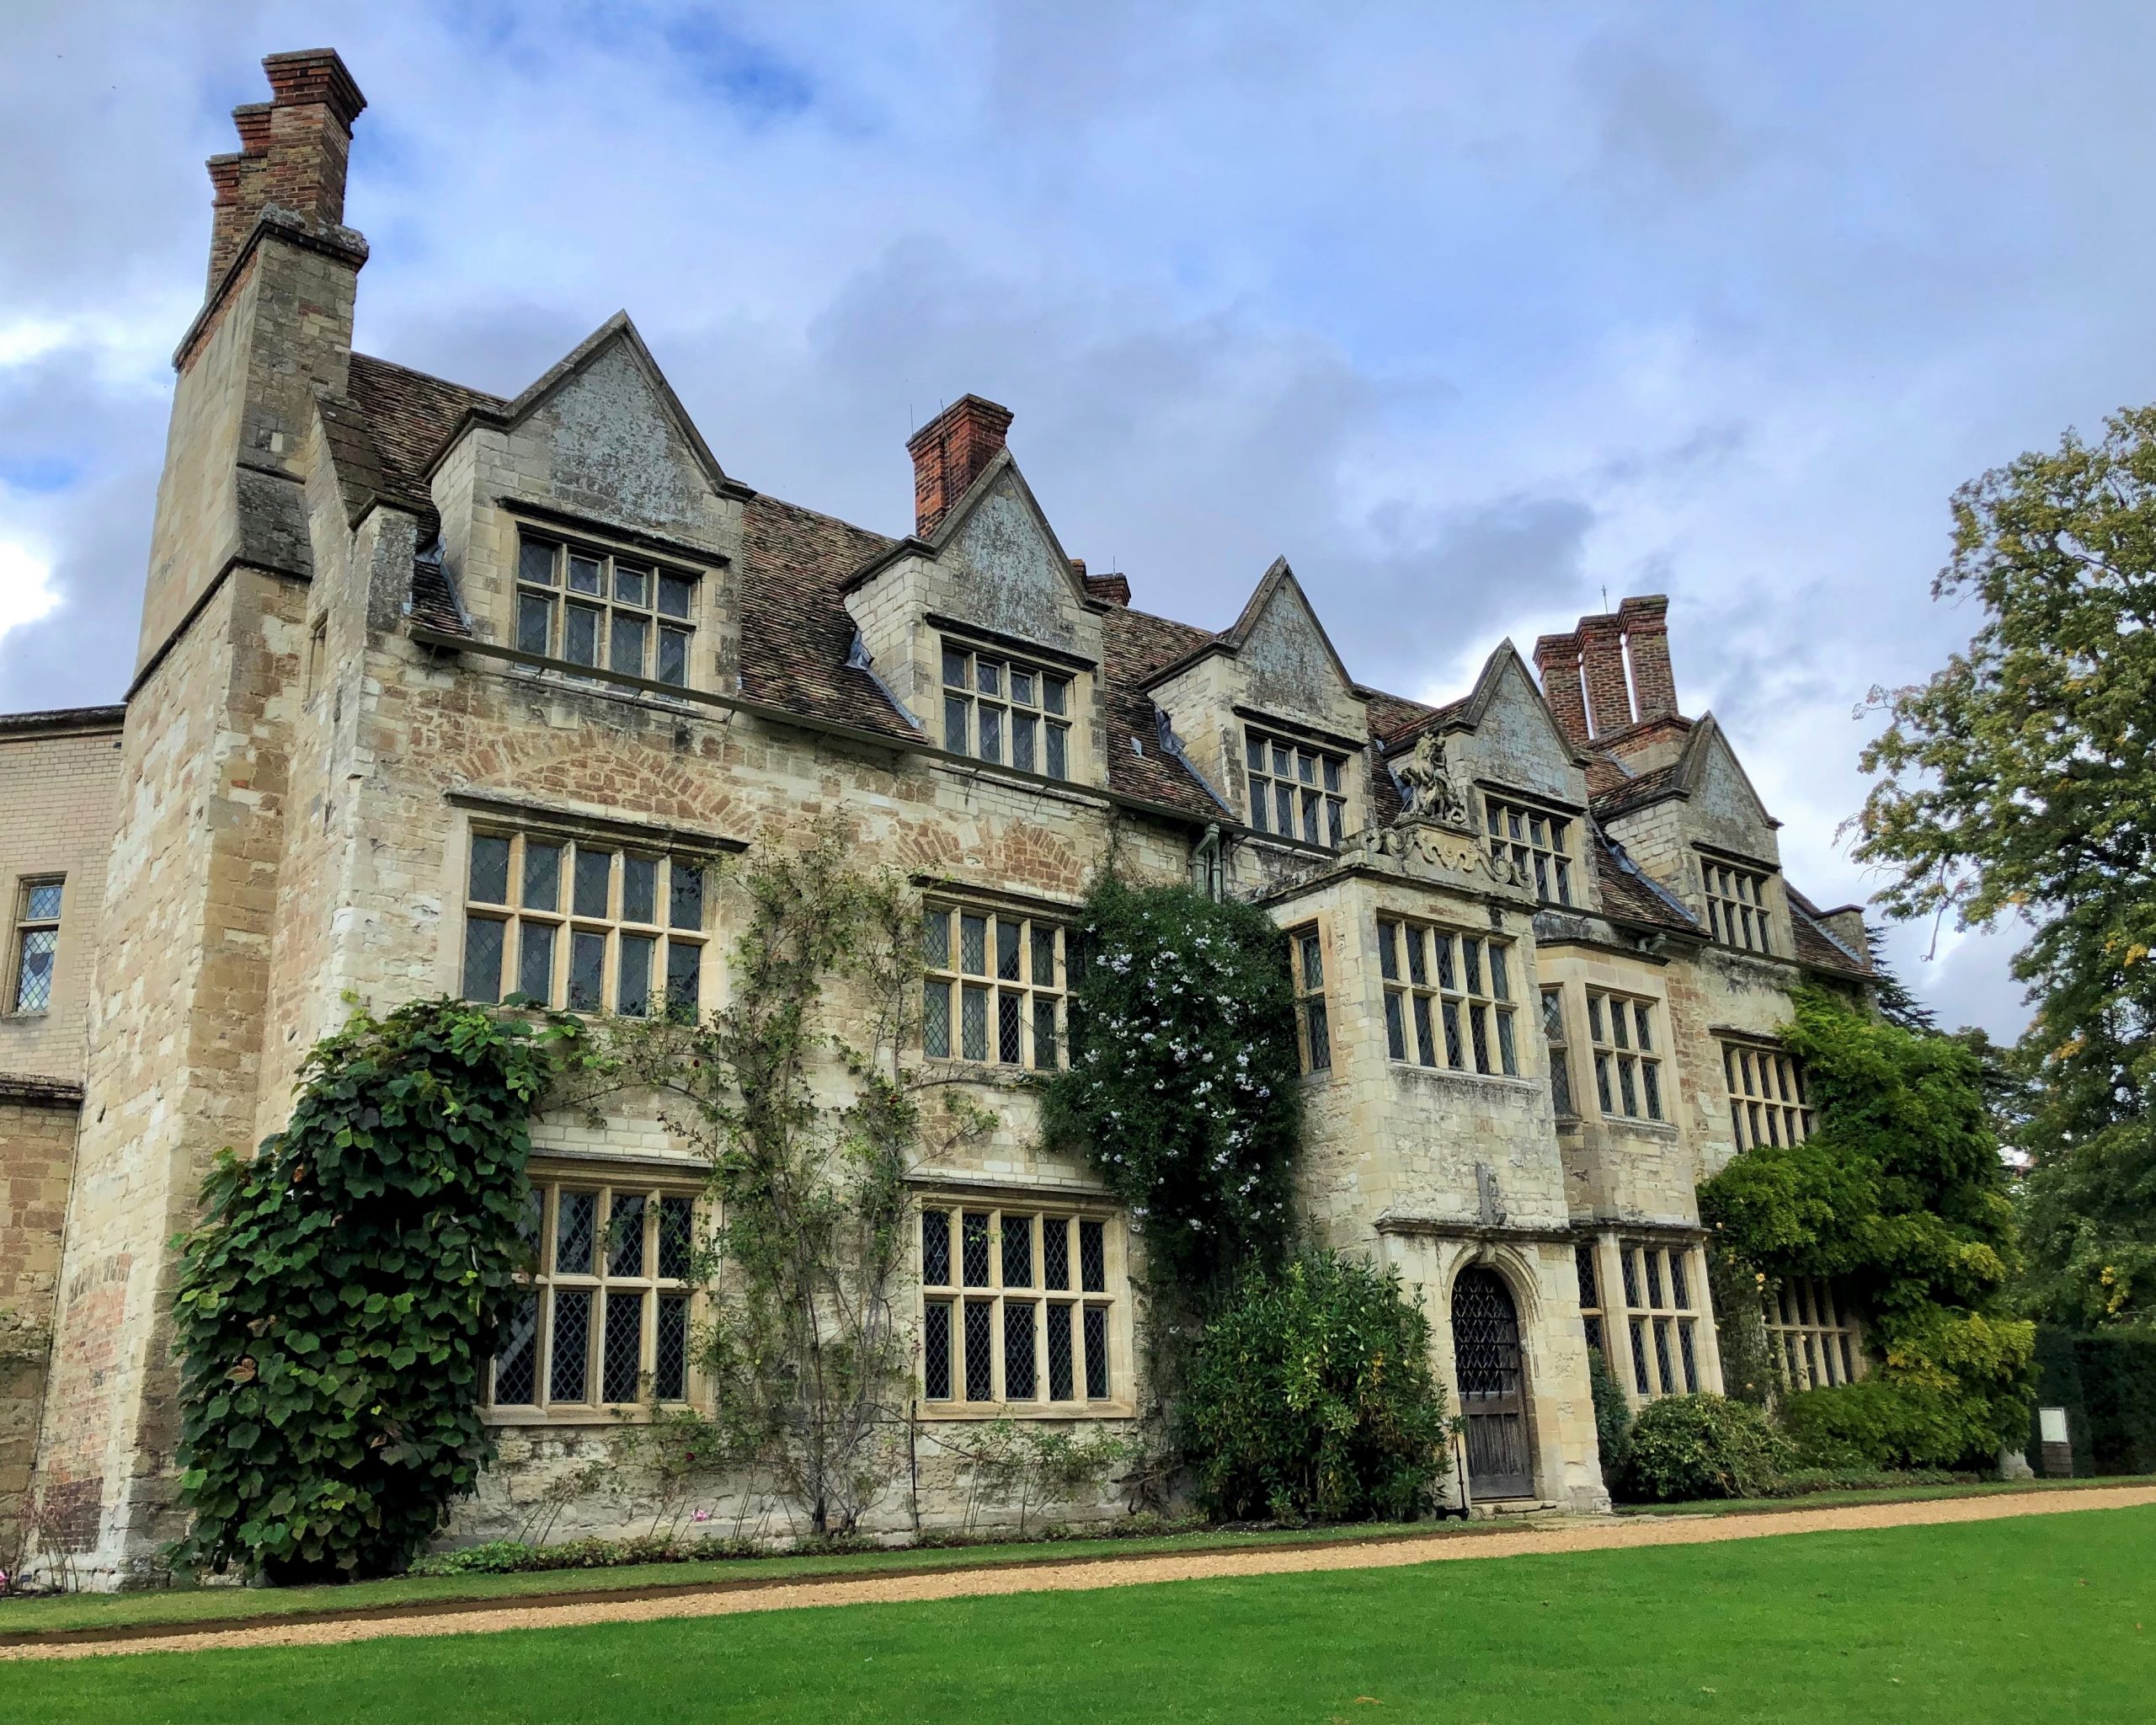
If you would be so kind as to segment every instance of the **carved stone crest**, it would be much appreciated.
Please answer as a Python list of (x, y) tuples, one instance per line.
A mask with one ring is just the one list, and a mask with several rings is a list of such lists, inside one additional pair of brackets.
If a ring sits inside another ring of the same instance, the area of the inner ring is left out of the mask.
[(1473, 830), (1465, 798), (1449, 770), (1444, 744), (1433, 728), (1423, 730), (1407, 760), (1392, 769), (1406, 799), (1401, 822), (1420, 821), (1470, 830)]

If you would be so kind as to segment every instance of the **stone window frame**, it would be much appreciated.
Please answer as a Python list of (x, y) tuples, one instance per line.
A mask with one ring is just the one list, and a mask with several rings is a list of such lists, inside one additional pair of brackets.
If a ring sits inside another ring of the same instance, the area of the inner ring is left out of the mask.
[[(697, 604), (705, 571), (643, 552), (622, 552), (579, 534), (542, 531), (520, 524), (516, 530), (510, 632), (517, 649), (574, 672), (627, 676), (675, 687), (693, 687)], [(571, 656), (571, 611), (596, 615), (590, 660)], [(619, 663), (617, 620), (635, 622), (643, 633), (634, 667)], [(590, 566), (591, 586), (577, 586), (579, 564)], [(546, 560), (545, 579), (537, 578), (536, 552)], [(641, 602), (628, 582), (643, 582)], [(678, 662), (670, 662), (670, 644), (678, 652)]]
[(1710, 937), (1716, 942), (1742, 950), (1776, 956), (1777, 950), (1771, 931), (1773, 870), (1750, 867), (1702, 852), (1699, 857)]
[(1577, 1097), (1572, 1081), (1570, 1055), (1571, 1040), (1565, 1018), (1561, 985), (1540, 985), (1539, 993), (1554, 1112), (1563, 1119), (1577, 1119), (1579, 1116)]
[(1392, 1065), (1479, 1076), (1517, 1078), (1521, 1076), (1514, 1021), (1518, 1001), (1513, 991), (1512, 942), (1439, 923), (1381, 913), (1376, 918), (1388, 1055)]
[[(1068, 1061), (1070, 923), (1060, 917), (950, 895), (931, 895), (922, 904), (922, 1051), (925, 1060), (1028, 1071), (1061, 1070)], [(979, 968), (974, 969), (969, 935), (976, 922), (980, 927)], [(972, 1042), (971, 1001), (980, 1000), (979, 1043)], [(1041, 1064), (1041, 1035), (1044, 1026), (1052, 1039), (1048, 1064)], [(1051, 975), (1044, 983), (1038, 975), (1044, 950)], [(1004, 930), (1012, 931), (1007, 948)]]
[(980, 645), (952, 633), (938, 636), (939, 687), (942, 702), (942, 745), (947, 752), (1063, 782), (1069, 782), (1079, 689), (1075, 674), (1001, 649)]
[(1810, 1136), (1813, 1117), (1801, 1061), (1775, 1044), (1724, 1036), (1719, 1039), (1726, 1091), (1729, 1097), (1734, 1143), (1739, 1154), (1764, 1144), (1772, 1148), (1801, 1143)]
[(1785, 1279), (1763, 1303), (1763, 1316), (1770, 1344), (1792, 1391), (1852, 1383), (1865, 1375), (1860, 1327), (1850, 1316), (1845, 1298), (1830, 1279), (1793, 1275)]
[[(456, 977), (460, 997), (492, 1005), (517, 992), (540, 998), (526, 960), (546, 952), (547, 1007), (577, 1012), (648, 1016), (653, 1007), (690, 1017), (701, 1012), (707, 986), (712, 876), (709, 859), (665, 846), (529, 825), (475, 820), (468, 834), (463, 879), (463, 937)], [(473, 932), (481, 924), (498, 927), (491, 991), (476, 985), (475, 964), (486, 963)], [(602, 910), (592, 909), (581, 858), (586, 854), (607, 856)], [(500, 898), (486, 896), (493, 881), (481, 879), (483, 845), (505, 844)], [(632, 863), (650, 864), (651, 918), (632, 916)], [(579, 961), (598, 942), (598, 994), (578, 996)], [(695, 874), (694, 922), (685, 921), (675, 889), (686, 870)], [(535, 868), (534, 852), (554, 853), (551, 905), (542, 890), (546, 871)], [(624, 969), (623, 955), (634, 950), (643, 956), (644, 985), (638, 1008), (634, 967)]]
[(1483, 795), (1488, 846), (1494, 859), (1512, 861), (1523, 881), (1533, 880), (1540, 902), (1568, 908), (1576, 907), (1572, 890), (1577, 865), (1571, 846), (1571, 834), (1577, 819), (1486, 789)]
[(1329, 1075), (1333, 1067), (1322, 931), (1315, 921), (1289, 930), (1291, 976), (1294, 988), (1300, 1055), (1305, 1073), (1314, 1076)]
[[(560, 1167), (535, 1169), (524, 1235), (534, 1254), (532, 1267), (517, 1277), (523, 1295), (487, 1365), (481, 1402), (483, 1417), (492, 1424), (587, 1423), (651, 1418), (659, 1409), (700, 1405), (707, 1390), (694, 1359), (693, 1330), (701, 1311), (695, 1263), (701, 1241), (701, 1182), (692, 1176), (617, 1167)], [(556, 1368), (568, 1308), (563, 1294), (581, 1300), (582, 1396), (556, 1395), (563, 1378)], [(637, 1367), (633, 1396), (617, 1396), (620, 1354), (609, 1351), (616, 1313), (628, 1295), (636, 1300)], [(561, 1268), (564, 1198), (589, 1197), (591, 1210), (582, 1230), (585, 1269)], [(621, 1251), (611, 1239), (623, 1199), (638, 1204), (640, 1258), (617, 1270)], [(502, 1371), (527, 1354), (533, 1395), (528, 1402), (500, 1400)]]
[[(7, 984), (10, 1017), (40, 1017), (50, 1013), (58, 980), (58, 953), (65, 900), (66, 874), (57, 873), (22, 876), (18, 881)], [(46, 961), (41, 975), (33, 969), (33, 960), (40, 957)], [(42, 895), (52, 894), (48, 913)]]
[(1709, 1381), (1701, 1356), (1699, 1326), (1706, 1313), (1698, 1297), (1704, 1289), (1704, 1263), (1694, 1247), (1620, 1236), (1616, 1242), (1632, 1370), (1630, 1389), (1641, 1401), (1671, 1395), (1700, 1393)]
[(1587, 1013), (1594, 1071), (1596, 1097), (1605, 1119), (1668, 1124), (1662, 1080), (1663, 1050), (1655, 1043), (1654, 1015), (1661, 1003), (1652, 997), (1602, 988), (1586, 989)]
[[(914, 1235), (919, 1291), (919, 1407), (929, 1419), (1125, 1418), (1132, 1412), (1128, 1238), (1121, 1213), (1109, 1206), (1055, 1194), (1031, 1197), (935, 1191), (921, 1196)], [(1064, 1363), (1071, 1394), (1059, 1397), (1055, 1338), (1060, 1324), (1070, 1344)], [(1011, 1394), (1015, 1368), (1029, 1356), (1032, 1393)], [(1060, 1283), (1049, 1284), (1058, 1263), (1049, 1231), (1061, 1229)], [(977, 1311), (985, 1355), (972, 1352)], [(1018, 1348), (1018, 1322), (1023, 1322), (1028, 1348)], [(942, 1217), (942, 1247), (937, 1244), (937, 1217)]]
[(1244, 725), (1246, 799), (1252, 830), (1337, 852), (1344, 843), (1349, 769), (1348, 755), (1252, 722)]
[(1597, 1245), (1591, 1239), (1575, 1242), (1574, 1251), (1575, 1270), (1579, 1289), (1579, 1304), (1588, 1347), (1604, 1355), (1605, 1365), (1608, 1361), (1604, 1326), (1604, 1311), (1600, 1292), (1601, 1278), (1596, 1263)]

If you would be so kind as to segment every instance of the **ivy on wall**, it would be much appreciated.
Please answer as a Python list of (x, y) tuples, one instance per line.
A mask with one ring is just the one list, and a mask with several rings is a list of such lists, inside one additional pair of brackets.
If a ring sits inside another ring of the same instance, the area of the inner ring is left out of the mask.
[(1749, 1150), (1700, 1189), (1700, 1210), (1736, 1284), (1747, 1268), (1774, 1284), (1793, 1274), (1836, 1279), (1864, 1319), (1874, 1371), (1860, 1383), (1790, 1396), (1781, 1411), (1788, 1429), (1811, 1460), (1835, 1464), (1949, 1466), (2020, 1445), (2027, 1413), (2033, 1327), (2009, 1316), (2004, 1291), (2018, 1263), (2013, 1214), (1973, 1052), (1953, 1039), (1915, 1033), (1872, 1017), (1833, 995), (1812, 988), (1797, 992), (1783, 1040), (1805, 1066), (1817, 1123), (1806, 1142)]
[(446, 998), (411, 1003), (378, 1020), (361, 1012), (309, 1053), (288, 1125), (247, 1160), (221, 1151), (205, 1185), (203, 1220), (181, 1239), (175, 1316), (181, 1370), (181, 1492), (195, 1518), (181, 1557), (221, 1569), (234, 1562), (278, 1581), (355, 1578), (401, 1571), (473, 1486), (494, 1451), (478, 1412), (482, 1374), (515, 1299), (514, 1277), (527, 1263), (529, 1120), (580, 1047), (577, 1024), (560, 1017), (528, 1022)]

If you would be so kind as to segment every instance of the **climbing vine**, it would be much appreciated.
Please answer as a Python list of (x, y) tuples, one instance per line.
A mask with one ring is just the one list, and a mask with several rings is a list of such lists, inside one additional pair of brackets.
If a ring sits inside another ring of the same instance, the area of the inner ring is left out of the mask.
[(1917, 1033), (1873, 1017), (1823, 991), (1800, 991), (1783, 1040), (1805, 1064), (1817, 1124), (1805, 1143), (1750, 1150), (1700, 1188), (1700, 1206), (1730, 1282), (1740, 1284), (1748, 1268), (1767, 1288), (1793, 1274), (1837, 1279), (1864, 1318), (1876, 1368), (1866, 1381), (1789, 1397), (1782, 1417), (1811, 1459), (1838, 1464), (1949, 1466), (2020, 1444), (2026, 1415), (2033, 1327), (2009, 1316), (2004, 1291), (2019, 1262), (2012, 1212), (1974, 1053), (1955, 1039)]
[(1148, 1297), (1156, 1305), (1201, 1306), (1239, 1269), (1278, 1264), (1292, 1231), (1291, 1182), (1300, 1139), (1299, 1065), (1287, 937), (1262, 910), (1180, 888), (1135, 888), (1110, 874), (1089, 895), (1081, 918), (1083, 965), (1073, 985), (1071, 1064), (1048, 1086), (1043, 1122), (1050, 1140), (1083, 1146), (1104, 1181), (1145, 1231)]
[(531, 1117), (580, 1047), (574, 1021), (552, 1017), (531, 1023), (446, 999), (414, 1002), (379, 1020), (361, 1012), (309, 1053), (288, 1125), (246, 1160), (223, 1151), (205, 1183), (203, 1220), (181, 1240), (175, 1316), (181, 1368), (181, 1491), (194, 1515), (184, 1557), (221, 1569), (234, 1562), (279, 1581), (364, 1577), (399, 1571), (442, 1525), (454, 1500), (470, 1493), (494, 1451), (478, 1409), (482, 1373), (515, 1300), (514, 1277), (529, 1261), (520, 1232), (531, 1193), (526, 1172)]
[(762, 1469), (820, 1536), (850, 1536), (904, 1465), (911, 1342), (894, 1297), (908, 1248), (906, 1178), (925, 1145), (942, 1151), (987, 1129), (994, 1118), (947, 1088), (939, 1107), (923, 1107), (921, 1079), (901, 1058), (917, 1039), (921, 968), (920, 907), (894, 878), (851, 869), (847, 837), (833, 828), (799, 853), (765, 855), (745, 870), (746, 926), (734, 951), (730, 1005), (699, 1022), (614, 1020), (607, 1028), (603, 1062), (609, 1082), (649, 1087), (665, 1098), (664, 1121), (707, 1158), (722, 1230), (702, 1275), (712, 1316), (699, 1342), (728, 1458)]

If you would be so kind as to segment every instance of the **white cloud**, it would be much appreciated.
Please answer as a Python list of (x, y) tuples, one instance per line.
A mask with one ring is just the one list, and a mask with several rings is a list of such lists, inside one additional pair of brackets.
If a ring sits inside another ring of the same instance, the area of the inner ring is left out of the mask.
[(50, 585), (52, 571), (50, 561), (24, 545), (0, 539), (0, 638), (13, 629), (40, 620), (52, 612), (60, 603), (60, 595)]

